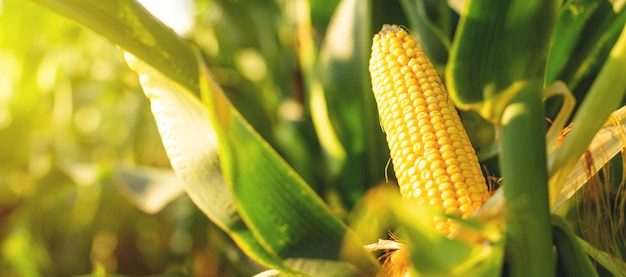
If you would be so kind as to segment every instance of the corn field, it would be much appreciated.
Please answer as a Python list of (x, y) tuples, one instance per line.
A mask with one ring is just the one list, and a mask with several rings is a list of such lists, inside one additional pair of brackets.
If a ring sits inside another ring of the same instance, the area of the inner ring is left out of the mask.
[(0, 276), (611, 276), (626, 276), (626, 196), (624, 156), (626, 144), (626, 1), (616, 0), (422, 0), (247, 0), (138, 1), (134, 0), (0, 0)]

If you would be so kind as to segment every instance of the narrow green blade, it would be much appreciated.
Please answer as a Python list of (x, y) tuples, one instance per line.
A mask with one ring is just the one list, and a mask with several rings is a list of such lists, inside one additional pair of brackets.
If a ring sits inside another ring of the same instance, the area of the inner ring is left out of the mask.
[[(569, 0), (560, 11), (556, 25), (552, 49), (551, 48), (546, 70), (546, 85), (556, 80), (559, 73), (566, 65), (569, 58), (574, 56), (571, 55), (580, 39), (582, 44), (587, 41), (592, 42), (589, 38), (589, 34), (582, 32), (587, 22), (602, 3), (608, 5), (608, 2), (591, 0), (585, 1), (577, 1)], [(586, 38), (581, 40), (582, 35)], [(577, 52), (577, 56), (582, 54)], [(594, 45), (597, 42), (593, 41)]]
[(463, 109), (471, 108), (480, 112), (484, 117), (492, 122), (497, 122), (505, 106), (521, 88), (519, 81), (533, 79), (543, 81), (546, 60), (557, 10), (556, 1), (533, 0), (504, 1), (494, 0), (470, 0), (462, 15), (450, 54), (446, 75), (449, 90), (456, 104)]
[[(371, 89), (368, 69), (371, 41), (371, 5), (370, 1), (343, 0), (335, 12), (329, 25), (325, 40), (321, 48), (318, 69), (319, 80), (323, 86), (332, 125), (346, 151), (346, 160), (337, 176), (332, 176), (334, 188), (344, 195), (349, 207), (362, 197), (366, 188), (384, 179), (384, 172), (385, 164), (388, 158), (387, 147), (384, 136), (380, 129), (376, 107)], [(328, 130), (318, 130), (318, 132), (328, 133)]]
[(598, 275), (589, 257), (585, 252), (574, 232), (567, 222), (562, 218), (556, 215), (552, 215), (553, 233), (558, 259), (558, 265), (562, 269), (566, 276), (588, 276), (592, 277)]
[[(623, 6), (613, 5), (608, 1), (596, 1), (592, 0), (576, 1), (571, 0), (566, 2), (560, 11), (556, 25), (553, 41), (546, 69), (546, 77), (545, 84), (548, 85), (557, 80), (561, 80), (570, 85), (576, 85), (588, 70), (599, 70), (590, 65), (596, 60), (600, 50), (606, 48), (610, 49), (624, 23), (624, 13)], [(601, 55), (601, 61), (597, 64), (602, 64), (607, 55)]]

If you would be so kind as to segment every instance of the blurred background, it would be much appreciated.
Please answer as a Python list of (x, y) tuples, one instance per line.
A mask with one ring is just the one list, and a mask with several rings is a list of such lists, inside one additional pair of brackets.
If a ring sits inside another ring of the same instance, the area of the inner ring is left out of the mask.
[[(71, 276), (105, 272), (126, 275), (180, 274), (198, 276), (249, 276), (263, 269), (246, 259), (230, 240), (191, 203), (171, 170), (146, 99), (139, 85), (137, 76), (124, 63), (122, 52), (109, 42), (85, 28), (29, 1), (0, 0), (0, 276)], [(289, 4), (280, 1), (215, 1), (203, 0), (171, 1), (144, 0), (143, 5), (178, 33), (197, 42), (211, 59), (211, 65), (218, 79), (229, 92), (243, 95), (240, 105), (245, 105), (254, 96), (260, 105), (253, 105), (244, 111), (256, 119), (261, 133), (267, 137), (285, 133), (281, 130), (261, 129), (271, 121), (302, 122), (301, 96), (297, 89), (297, 66), (293, 46), (293, 24)], [(326, 22), (338, 1), (328, 1), (318, 12), (323, 16), (315, 22)], [(277, 128), (299, 128), (297, 123)], [(268, 32), (259, 34), (251, 25)], [(293, 148), (305, 155), (307, 149)]]
[[(187, 197), (180, 181), (172, 171), (147, 101), (139, 84), (138, 77), (125, 63), (121, 49), (93, 32), (31, 1), (0, 0), (0, 276), (64, 276), (116, 274), (124, 275), (249, 276), (265, 270), (246, 257), (222, 231), (207, 219)], [(362, 118), (363, 108), (375, 116), (375, 105), (369, 91), (369, 80), (363, 80), (366, 60), (358, 61), (357, 71), (351, 61), (339, 61), (348, 65), (331, 72), (322, 70), (322, 81), (326, 91), (331, 124), (348, 153), (347, 168), (335, 172), (320, 147), (305, 94), (303, 66), (298, 57), (298, 26), (310, 19), (310, 30), (306, 30), (315, 47), (321, 48), (332, 17), (340, 0), (295, 1), (291, 0), (141, 0), (144, 7), (184, 38), (190, 40), (202, 50), (212, 72), (235, 106), (254, 127), (328, 204), (339, 218), (345, 219), (367, 190), (385, 180), (388, 155), (385, 142), (376, 117)], [(372, 31), (385, 23), (408, 25), (400, 3), (375, 0), (371, 2)], [(328, 57), (342, 45), (328, 45), (320, 60), (328, 68), (335, 66)], [(349, 50), (356, 42), (347, 37), (340, 40)], [(447, 8), (445, 1), (433, 1), (436, 5)], [(375, 135), (375, 143), (364, 141)], [(368, 144), (379, 148), (366, 149)]]

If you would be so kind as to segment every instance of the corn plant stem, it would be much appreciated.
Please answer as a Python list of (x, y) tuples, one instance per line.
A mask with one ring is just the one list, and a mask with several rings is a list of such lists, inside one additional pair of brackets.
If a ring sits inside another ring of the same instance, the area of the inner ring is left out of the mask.
[(503, 178), (504, 193), (507, 203), (505, 208), (507, 232), (507, 252), (511, 276), (555, 276), (552, 249), (550, 216), (549, 212), (543, 110), (541, 95), (541, 81), (526, 82), (518, 94), (504, 110), (499, 129), (499, 136), (501, 148), (501, 170)]

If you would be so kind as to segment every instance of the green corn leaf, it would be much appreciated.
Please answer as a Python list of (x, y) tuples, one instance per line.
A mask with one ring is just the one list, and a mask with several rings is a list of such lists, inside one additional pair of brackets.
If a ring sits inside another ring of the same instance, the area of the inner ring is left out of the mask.
[(610, 49), (615, 40), (611, 37), (616, 38), (624, 23), (624, 14), (623, 7), (612, 5), (607, 1), (594, 1), (590, 0), (580, 1), (569, 0), (562, 7), (558, 17), (551, 49), (547, 64), (545, 84), (548, 85), (557, 80), (561, 80), (573, 87), (579, 82), (581, 77), (586, 75), (588, 71), (593, 71), (599, 68), (590, 65), (599, 57), (601, 62), (594, 62), (600, 66), (607, 56), (597, 57), (599, 51), (605, 48)]
[[(419, 219), (432, 216), (433, 212), (423, 207), (407, 205), (400, 202), (392, 203), (394, 215), (403, 228), (398, 234), (401, 240), (405, 242), (409, 250), (413, 269), (421, 276), (496, 276), (500, 273), (504, 254), (504, 242), (502, 234), (498, 235), (496, 241), (485, 240), (480, 243), (469, 243), (457, 238), (450, 239), (439, 234), (432, 228), (426, 225)], [(462, 232), (477, 234), (470, 231), (470, 227), (484, 227), (481, 223), (461, 221), (461, 225), (467, 224), (467, 228)]]
[[(340, 4), (333, 16), (328, 28), (324, 42), (320, 49), (320, 56), (317, 71), (328, 105), (328, 112), (333, 126), (346, 151), (346, 160), (342, 169), (337, 176), (332, 176), (335, 185), (340, 194), (347, 196), (346, 200), (350, 206), (363, 196), (365, 188), (383, 179), (385, 166), (388, 156), (384, 135), (380, 129), (376, 107), (371, 90), (368, 68), (368, 63), (371, 41), (370, 19), (371, 15), (370, 1), (343, 0)], [(329, 132), (318, 128), (318, 133), (327, 133)], [(311, 107), (314, 112), (317, 107)]]
[[(225, 231), (247, 254), (258, 262), (268, 267), (275, 268), (284, 274), (295, 275), (305, 274), (312, 276), (334, 276), (338, 274), (347, 277), (346, 272), (355, 272), (350, 265), (332, 260), (315, 259), (296, 257), (279, 257), (259, 243), (258, 239), (246, 226), (239, 214), (237, 208), (237, 202), (222, 176), (217, 151), (216, 137), (210, 123), (209, 115), (198, 99), (178, 85), (145, 64), (131, 56), (127, 55), (127, 60), (132, 69), (138, 72), (147, 97), (150, 99), (153, 112), (166, 149), (176, 173), (183, 179), (186, 191), (195, 204), (217, 225)], [(320, 275), (320, 268), (324, 268), (327, 275)]]
[(362, 248), (362, 244), (350, 230), (334, 216), (322, 200), (272, 148), (259, 135), (230, 103), (200, 58), (199, 62), (202, 74), (200, 82), (203, 99), (209, 110), (211, 121), (216, 131), (222, 170), (235, 199), (235, 203), (241, 217), (260, 244), (273, 256), (290, 261), (308, 259), (312, 262), (319, 261), (313, 268), (330, 264), (336, 264), (336, 260), (345, 261), (354, 266), (354, 274), (374, 274), (379, 267), (373, 257)]
[(533, 79), (543, 82), (545, 64), (557, 10), (556, 2), (539, 0), (525, 1), (472, 0), (468, 2), (460, 21), (451, 51), (446, 73), (446, 78), (449, 90), (456, 104), (463, 109), (475, 109), (487, 120), (497, 123), (505, 105), (523, 88), (521, 81)]
[[(300, 45), (298, 48), (298, 56), (302, 71), (309, 104), (309, 108), (311, 111), (311, 119), (315, 128), (321, 147), (328, 162), (327, 161), (329, 175), (336, 176), (343, 168), (346, 162), (346, 150), (339, 137), (336, 130), (332, 124), (329, 112), (329, 109), (324, 88), (319, 79), (318, 70), (319, 51), (311, 32), (312, 27), (311, 19), (307, 16), (309, 13), (309, 4), (305, 1), (298, 1), (298, 3), (304, 11), (302, 16), (297, 21), (298, 25), (297, 36)], [(342, 6), (346, 6), (345, 2)]]
[[(566, 65), (568, 60), (573, 52), (579, 40), (583, 43), (596, 44), (596, 40), (589, 40), (588, 34), (583, 32), (586, 23), (599, 8), (603, 4), (609, 5), (606, 1), (578, 1), (568, 0), (560, 10), (556, 25), (552, 48), (550, 52), (546, 69), (546, 85), (556, 81), (558, 74)], [(583, 56), (582, 53), (577, 52), (576, 56)], [(580, 39), (584, 36), (584, 39)]]
[(189, 92), (148, 65), (130, 55), (126, 55), (126, 60), (130, 67), (140, 75), (140, 81), (146, 95), (150, 99), (152, 111), (156, 121), (165, 148), (173, 168), (176, 173), (183, 181), (187, 193), (196, 206), (218, 226), (222, 229), (250, 256), (257, 261), (266, 266), (293, 273), (279, 258), (271, 255), (258, 243), (239, 216), (235, 206), (235, 200), (222, 175), (219, 163), (216, 136), (210, 122), (209, 115), (198, 99)]
[(584, 251), (572, 229), (564, 219), (556, 215), (552, 215), (553, 232), (554, 240), (558, 257), (558, 266), (563, 269), (564, 276), (599, 276), (593, 266), (589, 257)]
[(578, 236), (578, 242), (585, 252), (601, 265), (614, 276), (624, 276), (626, 273), (626, 263), (619, 258), (602, 251), (594, 247)]

